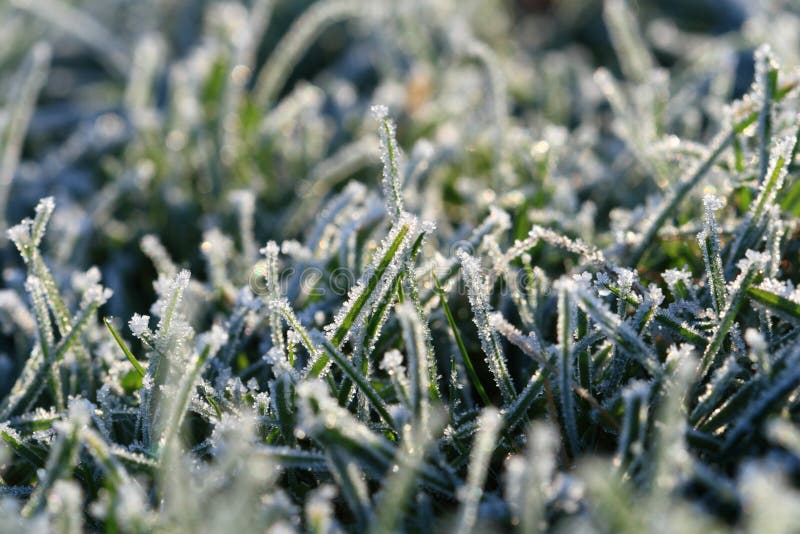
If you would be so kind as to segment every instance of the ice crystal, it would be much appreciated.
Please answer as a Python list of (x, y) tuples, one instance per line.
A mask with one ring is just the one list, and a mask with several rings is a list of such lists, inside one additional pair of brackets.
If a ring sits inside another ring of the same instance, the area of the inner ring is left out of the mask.
[(147, 315), (141, 315), (137, 313), (130, 319), (129, 326), (132, 333), (137, 337), (141, 337), (145, 335), (149, 330), (149, 325), (150, 317)]

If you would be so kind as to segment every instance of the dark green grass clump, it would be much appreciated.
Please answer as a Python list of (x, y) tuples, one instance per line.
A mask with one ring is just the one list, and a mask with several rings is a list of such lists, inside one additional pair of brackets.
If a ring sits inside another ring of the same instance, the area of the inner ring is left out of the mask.
[(800, 33), (800, 14), (770, 5), (741, 8), (740, 19), (653, 2), (634, 13), (623, 0), (611, 0), (576, 11), (574, 3), (436, 2), (157, 2), (13, 0), (0, 8), (0, 204), (4, 287), (0, 296), (0, 532), (469, 532), (473, 530), (615, 532), (793, 531), (800, 520), (800, 342), (798, 133), (800, 129), (800, 56), (791, 39)]

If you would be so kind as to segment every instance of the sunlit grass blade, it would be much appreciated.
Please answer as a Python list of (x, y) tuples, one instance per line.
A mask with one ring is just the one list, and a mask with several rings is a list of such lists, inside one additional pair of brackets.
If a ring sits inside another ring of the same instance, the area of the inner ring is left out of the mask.
[(753, 253), (749, 258), (740, 262), (741, 273), (734, 282), (726, 308), (722, 311), (719, 324), (715, 328), (711, 338), (703, 354), (698, 376), (702, 378), (706, 376), (709, 370), (716, 366), (720, 349), (733, 324), (746, 297), (748, 288), (752, 286), (761, 274), (766, 261), (763, 254)]
[(146, 374), (146, 371), (129, 349), (124, 341), (116, 330), (108, 317), (103, 318), (104, 323), (119, 347), (123, 353), (139, 375), (143, 378)]
[(704, 225), (704, 230), (698, 234), (698, 241), (700, 245), (706, 267), (706, 273), (715, 312), (719, 315), (726, 303), (727, 295), (721, 257), (721, 251), (718, 226), (714, 211), (723, 207), (719, 199), (710, 195), (706, 195), (703, 200), (705, 214)]
[(783, 187), (788, 170), (791, 155), (798, 140), (793, 136), (778, 139), (774, 144), (770, 156), (770, 165), (763, 181), (760, 186), (759, 194), (737, 229), (736, 237), (731, 246), (726, 265), (726, 274), (731, 275), (737, 262), (745, 255), (745, 251), (756, 248), (766, 229), (766, 217), (769, 211), (775, 204), (775, 199)]
[[(359, 319), (366, 323), (362, 314), (368, 302), (379, 301), (381, 296), (391, 289), (393, 280), (399, 269), (404, 256), (410, 246), (408, 236), (412, 235), (411, 239), (416, 241), (418, 222), (412, 218), (405, 218), (398, 222), (384, 241), (384, 245), (376, 253), (375, 259), (371, 267), (359, 283), (350, 292), (350, 298), (338, 315), (334, 323), (329, 327), (330, 338), (333, 344), (338, 347), (348, 339), (354, 326)], [(385, 280), (387, 273), (392, 280)]]
[(758, 304), (767, 308), (772, 312), (776, 313), (792, 321), (796, 324), (800, 323), (800, 304), (781, 296), (761, 288), (750, 286), (746, 291), (749, 298)]

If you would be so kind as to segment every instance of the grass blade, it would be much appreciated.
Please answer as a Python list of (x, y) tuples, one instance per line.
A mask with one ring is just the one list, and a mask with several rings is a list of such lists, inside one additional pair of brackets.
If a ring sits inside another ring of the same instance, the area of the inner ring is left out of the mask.
[(146, 371), (129, 349), (124, 341), (116, 330), (108, 317), (103, 318), (104, 323), (117, 344), (136, 371), (142, 378), (146, 375)]

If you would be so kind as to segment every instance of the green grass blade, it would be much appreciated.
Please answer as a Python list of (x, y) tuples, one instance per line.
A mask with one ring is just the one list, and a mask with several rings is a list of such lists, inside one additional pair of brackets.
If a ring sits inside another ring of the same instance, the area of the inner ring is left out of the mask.
[(104, 323), (117, 344), (136, 371), (142, 378), (146, 375), (146, 371), (129, 349), (124, 341), (116, 330), (108, 317), (103, 318)]
[(486, 407), (492, 404), (476, 372), (452, 313), (447, 301), (447, 297), (437, 277), (434, 274), (434, 281), (446, 319), (457, 345), (464, 365), (475, 389)]
[(342, 320), (340, 324), (333, 334), (331, 340), (335, 346), (340, 346), (347, 336), (351, 328), (372, 294), (389, 265), (397, 253), (405, 237), (411, 228), (407, 225), (402, 225), (387, 250), (385, 254), (380, 260), (375, 270), (368, 279), (363, 290), (358, 296)]
[(766, 290), (756, 287), (750, 286), (746, 291), (749, 298), (755, 302), (766, 307), (771, 311), (796, 323), (800, 323), (800, 304), (781, 296)]

